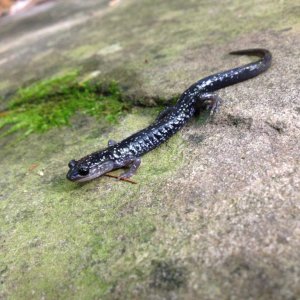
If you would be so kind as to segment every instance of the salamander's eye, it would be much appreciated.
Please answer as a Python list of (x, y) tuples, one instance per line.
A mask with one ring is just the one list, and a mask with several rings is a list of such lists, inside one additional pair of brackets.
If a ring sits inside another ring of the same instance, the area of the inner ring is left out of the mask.
[(71, 160), (68, 164), (68, 166), (70, 169), (74, 168), (75, 164), (76, 166), (76, 161), (75, 160)]
[(79, 166), (78, 173), (79, 175), (84, 176), (88, 175), (89, 173), (89, 168), (86, 166), (81, 166), (80, 168)]

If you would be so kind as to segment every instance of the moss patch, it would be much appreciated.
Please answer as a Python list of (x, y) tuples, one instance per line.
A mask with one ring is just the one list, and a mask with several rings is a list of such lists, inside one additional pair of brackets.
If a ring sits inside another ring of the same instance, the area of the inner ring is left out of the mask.
[[(139, 183), (134, 185), (104, 177), (86, 184), (80, 185), (68, 182), (65, 178), (68, 161), (73, 157), (77, 158), (105, 146), (108, 138), (120, 140), (126, 137), (149, 124), (157, 115), (157, 108), (134, 108), (114, 126), (108, 135), (94, 118), (90, 118), (92, 123), (88, 127), (89, 132), (96, 130), (98, 134), (87, 134), (84, 126), (72, 130), (68, 127), (50, 129), (42, 135), (33, 134), (13, 145), (6, 145), (3, 149), (2, 165), (7, 171), (5, 178), (0, 179), (0, 223), (1, 231), (0, 238), (3, 254), (0, 258), (0, 279), (2, 283), (0, 290), (0, 298), (29, 299), (55, 299), (59, 298), (96, 299), (120, 299), (132, 294), (133, 287), (142, 282), (148, 282), (151, 270), (150, 266), (152, 260), (168, 261), (169, 255), (168, 245), (157, 237), (162, 230), (168, 237), (173, 230), (172, 225), (165, 224), (161, 215), (165, 213), (162, 204), (163, 191), (168, 178), (174, 175), (184, 162), (184, 144), (180, 134), (175, 135), (168, 143), (144, 156), (142, 164), (136, 176), (132, 179)], [(172, 251), (178, 252), (178, 245), (172, 245)]]
[(78, 73), (73, 72), (65, 75), (51, 78), (32, 85), (26, 88), (20, 89), (10, 102), (8, 111), (3, 112), (0, 116), (0, 128), (7, 127), (6, 133), (11, 133), (21, 129), (25, 130), (25, 135), (35, 132), (43, 132), (51, 128), (69, 124), (69, 120), (76, 111), (80, 111), (91, 116), (96, 116), (108, 122), (113, 123), (124, 110), (129, 108), (129, 105), (121, 101), (121, 94), (116, 82), (111, 82), (105, 89), (100, 85), (91, 84), (90, 82), (77, 82)]

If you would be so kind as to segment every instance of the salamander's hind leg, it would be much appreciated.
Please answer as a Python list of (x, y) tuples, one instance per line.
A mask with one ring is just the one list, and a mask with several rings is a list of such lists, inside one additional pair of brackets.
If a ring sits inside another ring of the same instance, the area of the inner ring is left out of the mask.
[(210, 110), (210, 115), (212, 115), (218, 112), (219, 108), (222, 103), (222, 100), (217, 94), (213, 93), (204, 93), (199, 96), (199, 100), (200, 100), (199, 106), (204, 107), (202, 106), (206, 107), (207, 110)]
[(129, 177), (133, 176), (140, 165), (141, 164), (141, 160), (140, 158), (136, 158), (132, 160), (130, 160), (124, 164), (131, 166), (129, 167), (131, 168), (127, 171), (123, 173), (119, 176), (119, 179), (129, 178)]
[(110, 140), (112, 139), (108, 140), (108, 145), (109, 147), (112, 146), (116, 145), (118, 143), (114, 140)]

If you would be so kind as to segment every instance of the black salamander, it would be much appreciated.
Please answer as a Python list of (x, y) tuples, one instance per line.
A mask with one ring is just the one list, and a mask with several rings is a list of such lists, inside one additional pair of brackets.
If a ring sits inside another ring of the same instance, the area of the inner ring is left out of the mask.
[(112, 170), (130, 166), (129, 170), (122, 174), (119, 178), (128, 178), (132, 176), (140, 165), (141, 161), (141, 156), (157, 147), (166, 141), (185, 125), (195, 114), (198, 109), (205, 106), (209, 108), (212, 114), (218, 110), (221, 100), (214, 92), (222, 88), (247, 80), (256, 76), (267, 70), (271, 64), (272, 57), (270, 51), (263, 49), (251, 49), (231, 52), (230, 54), (237, 55), (254, 55), (260, 57), (260, 60), (229, 70), (211, 75), (202, 79), (195, 83), (184, 92), (174, 106), (165, 109), (150, 126), (134, 134), (120, 142), (110, 140), (106, 149), (95, 152), (80, 159), (78, 161), (72, 160), (68, 163), (69, 169), (67, 175), (67, 179), (78, 182), (88, 181), (103, 175)]

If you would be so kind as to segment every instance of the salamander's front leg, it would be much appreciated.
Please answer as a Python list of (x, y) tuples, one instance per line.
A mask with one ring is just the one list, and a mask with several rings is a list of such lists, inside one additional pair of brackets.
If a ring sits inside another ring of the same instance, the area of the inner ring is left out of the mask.
[(217, 112), (218, 112), (219, 108), (222, 103), (222, 100), (217, 94), (213, 93), (204, 93), (199, 96), (199, 99), (203, 105), (207, 107), (205, 108), (210, 110), (210, 115), (212, 115)]
[(130, 160), (127, 162), (125, 162), (125, 165), (130, 165), (130, 169), (127, 171), (123, 173), (118, 177), (121, 179), (128, 178), (134, 175), (136, 171), (140, 165), (141, 164), (141, 160), (140, 158), (137, 158)]

